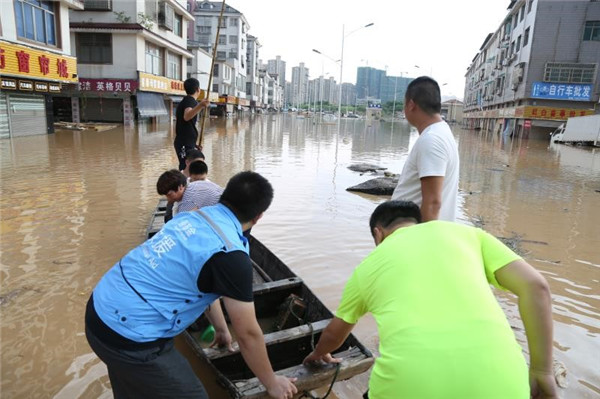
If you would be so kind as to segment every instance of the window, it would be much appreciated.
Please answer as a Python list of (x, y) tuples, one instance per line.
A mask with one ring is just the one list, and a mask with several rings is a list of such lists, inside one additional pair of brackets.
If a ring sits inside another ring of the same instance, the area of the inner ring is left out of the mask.
[(224, 51), (217, 51), (217, 59), (220, 60), (225, 60), (226, 58), (226, 52)]
[(219, 89), (219, 85), (217, 84), (213, 84), (213, 88), (212, 91), (218, 93)]
[(529, 0), (528, 3), (528, 11), (526, 12), (530, 13), (532, 9), (533, 1), (534, 0)]
[(163, 56), (163, 52), (161, 48), (153, 44), (146, 42), (146, 72), (156, 75), (162, 76), (164, 75)]
[(231, 17), (230, 18), (230, 25), (233, 26), (238, 26), (239, 22), (237, 18)]
[(56, 22), (53, 2), (49, 1), (21, 0), (14, 0), (15, 20), (17, 27), (17, 34), (19, 37), (43, 43), (48, 45), (57, 46), (56, 33)]
[(112, 64), (113, 60), (112, 47), (112, 34), (108, 33), (76, 33), (77, 58), (77, 62), (83, 64)]
[(600, 41), (600, 21), (586, 21), (584, 31), (583, 41)]
[(229, 38), (229, 43), (232, 44), (238, 44), (238, 36), (236, 35), (230, 35)]
[(222, 18), (221, 22), (221, 26), (219, 27), (223, 28), (227, 28), (227, 18)]
[(181, 80), (181, 56), (168, 52), (167, 53), (167, 77), (171, 79)]
[(213, 75), (214, 77), (218, 77), (219, 75), (219, 64), (216, 64), (215, 62), (214, 66)]
[(83, 0), (85, 12), (86, 11), (108, 11), (112, 10), (112, 1), (110, 0)]
[(581, 64), (559, 63), (546, 63), (544, 74), (544, 81), (547, 82), (581, 83), (594, 83), (596, 72), (596, 64)]
[(529, 27), (525, 30), (523, 42), (523, 47), (527, 46), (529, 39), (530, 29)]
[(513, 28), (516, 28), (518, 21), (518, 12), (514, 14), (513, 19), (513, 25), (512, 23)]
[(520, 34), (517, 39), (516, 46), (516, 51), (517, 53), (520, 49), (521, 44), (521, 40), (522, 36)]
[(519, 11), (520, 17), (519, 16), (519, 21), (523, 21), (525, 12), (525, 6), (522, 6)]
[(174, 22), (173, 31), (174, 34), (180, 37), (182, 37), (182, 16), (177, 14), (175, 14)]
[[(237, 51), (233, 50), (230, 50), (228, 56), (230, 58), (236, 58), (236, 59), (238, 58), (238, 54)], [(242, 66), (243, 68), (243, 65)]]
[(219, 38), (218, 44), (224, 45), (227, 44), (227, 36), (225, 35), (220, 35)]
[(515, 41), (511, 42), (510, 51), (510, 55), (514, 54), (515, 52), (515, 42), (513, 42)]

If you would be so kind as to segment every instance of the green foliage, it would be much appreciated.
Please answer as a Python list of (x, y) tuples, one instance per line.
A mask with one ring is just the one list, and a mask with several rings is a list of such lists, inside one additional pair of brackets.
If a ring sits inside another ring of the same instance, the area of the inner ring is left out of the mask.
[(397, 114), (399, 111), (403, 111), (403, 101), (396, 101), (395, 104), (395, 108), (394, 106), (394, 102), (392, 101), (388, 101), (382, 105), (382, 110), (383, 114), (387, 115), (388, 113), (391, 117), (391, 115), (394, 111), (394, 109)]
[(154, 22), (154, 21), (151, 17), (147, 16), (143, 13), (138, 13), (138, 15), (139, 23), (145, 28), (149, 30), (151, 30), (153, 26)]
[(130, 22), (131, 18), (130, 16), (126, 16), (125, 13), (125, 11), (115, 12), (113, 10), (113, 14), (117, 15), (116, 16), (117, 21), (121, 23), (126, 23)]

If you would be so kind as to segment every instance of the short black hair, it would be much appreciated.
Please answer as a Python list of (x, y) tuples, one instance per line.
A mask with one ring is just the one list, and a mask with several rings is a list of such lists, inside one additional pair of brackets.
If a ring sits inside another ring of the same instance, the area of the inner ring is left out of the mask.
[(413, 100), (424, 112), (430, 115), (441, 113), (441, 99), (440, 88), (437, 82), (432, 78), (425, 76), (421, 76), (411, 81), (407, 88), (405, 96), (405, 105), (409, 100)]
[(187, 161), (193, 160), (200, 159), (204, 160), (205, 158), (204, 154), (200, 150), (196, 149), (191, 149), (186, 152), (185, 160), (189, 160)]
[(250, 221), (268, 209), (273, 199), (273, 188), (267, 179), (255, 172), (249, 171), (244, 171), (235, 175), (230, 179), (221, 196), (219, 202), (231, 209), (241, 223), (245, 223)]
[(189, 78), (184, 81), (184, 88), (186, 92), (188, 95), (192, 95), (196, 93), (200, 86), (199, 81), (195, 78)]
[(200, 160), (197, 160), (190, 163), (189, 168), (189, 174), (192, 175), (203, 175), (208, 173), (208, 169), (207, 165), (204, 161)]
[(158, 194), (161, 195), (166, 195), (170, 191), (177, 191), (181, 185), (186, 186), (187, 184), (187, 179), (185, 175), (176, 169), (172, 169), (163, 173), (159, 178), (156, 185)]
[(418, 205), (411, 201), (391, 200), (383, 203), (376, 207), (370, 218), (370, 226), (371, 234), (374, 234), (374, 228), (379, 227), (386, 228), (395, 223), (406, 221), (413, 221), (416, 223), (421, 223), (422, 219), (420, 210)]

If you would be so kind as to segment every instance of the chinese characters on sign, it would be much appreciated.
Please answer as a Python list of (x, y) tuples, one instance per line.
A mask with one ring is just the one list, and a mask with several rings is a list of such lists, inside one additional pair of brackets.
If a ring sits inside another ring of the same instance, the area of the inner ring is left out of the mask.
[(139, 89), (145, 91), (157, 92), (169, 94), (177, 94), (184, 95), (186, 94), (183, 85), (183, 81), (174, 80), (164, 77), (154, 75), (142, 72), (139, 72)]
[(11, 76), (19, 78), (54, 80), (64, 82), (77, 82), (77, 67), (76, 58), (74, 57), (36, 49), (29, 47), (10, 43), (0, 40), (0, 73), (4, 76)]
[(532, 86), (531, 98), (552, 99), (577, 101), (591, 101), (592, 88), (591, 84), (559, 83), (538, 82), (534, 82)]
[(111, 93), (124, 92), (128, 92), (130, 93), (137, 89), (138, 85), (136, 80), (112, 79), (95, 79), (79, 78), (79, 90), (82, 91), (111, 92)]

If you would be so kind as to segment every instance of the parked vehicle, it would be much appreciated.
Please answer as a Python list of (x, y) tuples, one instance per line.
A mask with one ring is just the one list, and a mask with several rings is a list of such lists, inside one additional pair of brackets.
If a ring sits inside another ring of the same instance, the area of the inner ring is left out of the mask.
[(600, 114), (598, 115), (594, 115), (569, 118), (566, 123), (561, 124), (555, 131), (551, 133), (551, 141), (557, 143), (583, 143), (598, 146), (600, 142)]

